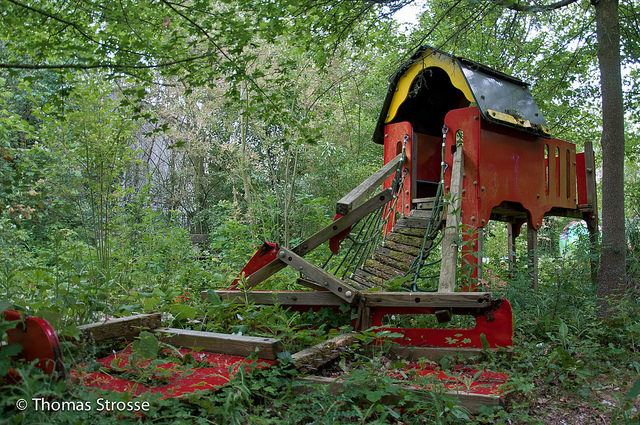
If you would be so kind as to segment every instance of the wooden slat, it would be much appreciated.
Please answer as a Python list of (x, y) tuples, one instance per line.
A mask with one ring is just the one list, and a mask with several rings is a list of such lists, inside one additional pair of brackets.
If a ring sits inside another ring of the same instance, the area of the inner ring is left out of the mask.
[(346, 278), (345, 281), (346, 282), (351, 286), (361, 291), (369, 289), (369, 288), (368, 284), (365, 284), (353, 278)]
[(376, 253), (388, 258), (392, 259), (399, 263), (404, 264), (408, 266), (414, 261), (416, 255), (412, 255), (399, 251), (392, 250), (385, 246), (380, 246), (376, 251)]
[[(400, 218), (396, 224), (396, 227), (401, 228), (426, 229), (428, 223), (428, 218), (417, 217), (413, 217), (404, 217)], [(424, 234), (424, 230), (422, 233)]]
[(249, 356), (258, 350), (258, 358), (269, 360), (273, 360), (277, 359), (277, 354), (284, 350), (282, 343), (277, 339), (264, 337), (257, 337), (188, 330), (169, 328), (159, 328), (154, 331), (159, 340), (178, 347), (193, 348), (198, 348), (206, 351), (238, 356)]
[(423, 238), (426, 232), (426, 228), (413, 228), (401, 226), (396, 226), (393, 230), (394, 233), (405, 235), (412, 237), (416, 237)]
[(311, 306), (339, 306), (345, 304), (343, 300), (332, 293), (328, 291), (252, 291), (247, 292), (236, 290), (217, 290), (216, 293), (223, 301), (239, 304), (243, 304), (247, 302), (262, 305), (274, 305), (276, 304), (284, 306), (300, 305)]
[(150, 314), (142, 314), (124, 317), (78, 326), (84, 336), (96, 341), (100, 341), (108, 339), (121, 337), (130, 338), (138, 336), (141, 331), (157, 328), (161, 326), (161, 313), (152, 313)]
[(415, 218), (428, 220), (431, 216), (432, 215), (432, 211), (428, 209), (415, 209), (410, 212), (409, 217), (411, 218)]
[(373, 259), (385, 265), (393, 268), (400, 271), (404, 275), (408, 270), (411, 264), (411, 262), (400, 261), (377, 252), (374, 256)]
[[(390, 189), (386, 189), (373, 197), (357, 208), (332, 223), (310, 237), (291, 250), (299, 256), (304, 256), (310, 251), (316, 248), (334, 236), (335, 236), (354, 224), (367, 215), (388, 202), (392, 199), (392, 194)], [(247, 277), (245, 281), (245, 287), (250, 288), (258, 284), (285, 267), (286, 263), (282, 262), (280, 259), (276, 259)], [(230, 289), (234, 289), (238, 284), (230, 286)]]
[(345, 283), (333, 275), (321, 268), (313, 264), (289, 250), (281, 247), (278, 253), (278, 258), (282, 261), (291, 266), (311, 280), (319, 284), (330, 291), (335, 295), (350, 303), (356, 302), (359, 296), (359, 291)]
[(375, 259), (371, 259), (366, 261), (365, 266), (363, 269), (368, 272), (375, 275), (387, 280), (404, 274), (404, 272), (386, 264), (381, 263)]
[(336, 336), (328, 340), (315, 345), (292, 355), (293, 363), (298, 370), (303, 373), (307, 373), (315, 371), (320, 367), (340, 356), (343, 351), (352, 345), (356, 341), (353, 332)]
[(418, 236), (402, 234), (394, 230), (393, 232), (388, 234), (385, 238), (385, 246), (389, 242), (391, 242), (399, 244), (413, 247), (419, 250), (422, 246), (423, 236)]
[(458, 229), (460, 222), (460, 210), (462, 190), (462, 175), (464, 167), (463, 152), (463, 146), (458, 146), (454, 154), (452, 167), (450, 191), (451, 201), (447, 207), (447, 214), (446, 225), (442, 241), (442, 257), (438, 290), (440, 292), (454, 292), (456, 284), (456, 275), (458, 247)]
[[(487, 395), (477, 394), (459, 391), (458, 392), (449, 390), (442, 393), (448, 396), (457, 397), (460, 403), (465, 407), (473, 414), (479, 413), (481, 406), (498, 406), (502, 404), (501, 397), (494, 395)], [(380, 403), (388, 405), (395, 405), (402, 400), (404, 396), (402, 392), (409, 392), (425, 397), (429, 390), (404, 384), (397, 384), (392, 386), (398, 389), (381, 399)], [(316, 376), (307, 376), (298, 379), (302, 382), (310, 385), (314, 384), (325, 385), (329, 386), (329, 391), (335, 394), (337, 394), (344, 390), (344, 382), (341, 378), (336, 378)], [(304, 393), (304, 388), (296, 388), (297, 393)]]
[(336, 209), (336, 213), (342, 215), (346, 215), (361, 203), (389, 177), (395, 172), (399, 163), (404, 159), (404, 154), (400, 153), (390, 161), (346, 195), (337, 202)]
[(411, 256), (415, 258), (420, 252), (420, 246), (414, 246), (401, 243), (395, 241), (385, 237), (385, 239), (383, 246), (393, 251), (406, 254)]
[(374, 274), (368, 272), (363, 269), (359, 269), (354, 273), (354, 277), (358, 281), (370, 287), (377, 286), (382, 286), (386, 280)]
[(422, 307), (451, 308), (477, 308), (488, 307), (491, 302), (491, 295), (487, 292), (456, 292), (452, 293), (448, 292), (366, 292), (362, 294), (365, 299), (365, 305), (373, 307), (398, 307), (409, 306), (414, 307), (418, 306)]

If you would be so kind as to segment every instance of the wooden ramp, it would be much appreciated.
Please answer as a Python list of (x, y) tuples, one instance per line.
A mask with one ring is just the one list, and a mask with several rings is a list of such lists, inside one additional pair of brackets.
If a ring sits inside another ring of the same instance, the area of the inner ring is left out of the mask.
[[(371, 258), (367, 261), (349, 277), (344, 281), (358, 290), (366, 290), (375, 287), (384, 288), (389, 280), (404, 276), (410, 271), (412, 265), (420, 253), (424, 242), (425, 235), (432, 212), (434, 198), (426, 198), (414, 201), (416, 207), (410, 213), (408, 217), (401, 217), (396, 223), (392, 231), (385, 236), (384, 240), (375, 250)], [(434, 241), (428, 240), (427, 245)]]

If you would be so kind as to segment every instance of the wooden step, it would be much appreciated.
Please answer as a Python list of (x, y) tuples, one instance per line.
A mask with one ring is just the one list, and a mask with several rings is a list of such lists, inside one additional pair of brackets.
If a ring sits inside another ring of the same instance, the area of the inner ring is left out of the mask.
[(367, 285), (371, 288), (371, 287), (378, 286), (382, 287), (386, 279), (380, 277), (374, 274), (368, 272), (361, 268), (354, 273), (353, 278), (362, 284)]
[(415, 258), (417, 254), (413, 255), (406, 253), (393, 250), (388, 247), (384, 246), (379, 246), (376, 250), (376, 254), (382, 255), (382, 256), (390, 258), (398, 262), (403, 263), (412, 263)]
[[(401, 243), (395, 242), (386, 238), (382, 245), (384, 247), (394, 251), (407, 254), (416, 257), (420, 252), (421, 245), (417, 246), (413, 246)], [(421, 240), (417, 241), (421, 244), (422, 242)]]
[(426, 229), (428, 224), (428, 218), (408, 217), (401, 217), (397, 222), (395, 228), (409, 228), (422, 229)]
[(364, 270), (379, 277), (384, 279), (385, 281), (396, 277), (404, 274), (404, 272), (386, 264), (384, 264), (374, 259), (366, 260)]
[(429, 210), (433, 208), (435, 197), (430, 197), (432, 198), (417, 198), (412, 200), (412, 204), (415, 205), (416, 210), (417, 209), (427, 209)]
[(404, 275), (410, 267), (413, 260), (409, 261), (400, 261), (385, 255), (379, 252), (376, 252), (373, 257), (373, 259), (381, 263), (394, 268), (399, 271)]
[(409, 217), (412, 218), (426, 219), (427, 220), (431, 218), (432, 212), (430, 209), (415, 209), (410, 212)]
[(415, 228), (399, 226), (397, 226), (393, 229), (393, 233), (394, 233), (411, 236), (420, 238), (421, 239), (423, 238), (426, 231), (426, 228)]
[(385, 245), (390, 243), (397, 244), (403, 246), (407, 246), (419, 249), (421, 248), (424, 235), (420, 236), (410, 235), (403, 234), (398, 232), (390, 232), (385, 238)]

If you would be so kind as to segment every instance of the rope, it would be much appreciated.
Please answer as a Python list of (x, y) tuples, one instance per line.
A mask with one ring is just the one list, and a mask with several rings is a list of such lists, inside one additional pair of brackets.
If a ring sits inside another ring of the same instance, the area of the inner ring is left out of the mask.
[[(391, 200), (359, 221), (354, 225), (350, 234), (341, 244), (348, 245), (344, 242), (350, 242), (349, 246), (343, 246), (339, 255), (330, 254), (323, 264), (323, 268), (336, 276), (343, 278), (347, 276), (351, 278), (360, 267), (371, 257), (382, 240), (384, 234), (388, 233), (387, 229), (391, 222), (395, 222), (395, 217), (391, 215), (396, 213), (399, 199), (402, 213), (404, 213), (406, 207), (404, 197), (401, 193), (407, 173), (403, 159), (396, 168), (391, 185), (392, 193)], [(402, 152), (404, 158), (406, 150), (406, 144), (409, 139), (408, 134), (404, 134)]]

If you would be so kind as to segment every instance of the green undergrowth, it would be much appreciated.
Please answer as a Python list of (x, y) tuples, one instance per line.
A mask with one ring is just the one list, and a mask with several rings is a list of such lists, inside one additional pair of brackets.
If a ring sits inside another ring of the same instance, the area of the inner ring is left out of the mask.
[[(507, 298), (512, 305), (514, 314), (514, 346), (510, 353), (487, 353), (473, 366), (511, 374), (505, 388), (506, 406), (485, 409), (475, 416), (438, 388), (421, 395), (398, 388), (384, 371), (404, 363), (389, 359), (384, 345), (373, 350), (349, 350), (331, 366), (344, 377), (343, 389), (337, 393), (322, 385), (302, 387), (288, 355), (350, 329), (356, 313), (347, 308), (300, 313), (280, 306), (257, 306), (250, 303), (232, 304), (220, 299), (212, 289), (226, 287), (251, 252), (226, 252), (224, 260), (215, 253), (217, 248), (194, 250), (185, 232), (169, 227), (150, 212), (143, 227), (158, 229), (154, 238), (145, 239), (142, 231), (136, 243), (124, 241), (114, 252), (109, 269), (98, 263), (92, 250), (73, 232), (65, 228), (52, 231), (38, 250), (26, 245), (30, 237), (24, 229), (10, 229), (7, 221), (2, 222), (5, 246), (13, 247), (0, 257), (0, 275), (4, 293), (1, 309), (12, 308), (49, 319), (60, 337), (67, 368), (77, 363), (97, 371), (101, 369), (94, 361), (126, 346), (126, 341), (78, 344), (78, 325), (105, 318), (145, 312), (163, 311), (163, 325), (178, 328), (280, 338), (286, 350), (278, 366), (247, 373), (242, 369), (230, 383), (217, 392), (201, 392), (178, 399), (161, 400), (152, 395), (107, 394), (85, 388), (71, 379), (53, 380), (32, 365), (12, 360), (13, 347), (0, 347), (0, 375), (4, 375), (11, 366), (20, 376), (19, 382), (9, 383), (0, 390), (0, 423), (131, 423), (141, 421), (152, 423), (237, 424), (364, 424), (431, 424), (555, 423), (553, 414), (583, 410), (606, 418), (607, 423), (632, 424), (638, 421), (640, 310), (637, 292), (612, 302), (617, 313), (605, 320), (596, 317), (596, 289), (589, 281), (588, 257), (579, 250), (566, 257), (541, 257), (539, 290), (531, 289), (524, 258), (519, 258), (512, 278), (499, 263), (492, 268), (493, 296)], [(163, 345), (144, 332), (134, 344), (134, 352), (147, 362), (136, 371), (140, 383), (165, 382), (160, 362), (170, 360), (189, 367), (196, 363), (178, 356), (174, 347)], [(17, 411), (17, 399), (38, 400), (88, 402), (95, 409), (79, 411)], [(115, 401), (149, 401), (148, 412), (96, 411), (95, 406), (100, 397)], [(392, 324), (406, 326), (469, 326), (468, 320), (457, 316), (450, 325), (437, 325), (417, 316), (395, 317)], [(266, 288), (294, 289), (295, 273), (277, 275)], [(450, 371), (464, 359), (444, 357), (438, 366)], [(359, 345), (363, 346), (376, 335), (374, 330), (359, 335)], [(116, 375), (132, 379), (132, 371), (115, 369)], [(13, 324), (0, 322), (1, 333)]]

